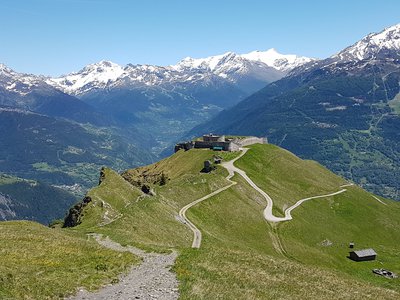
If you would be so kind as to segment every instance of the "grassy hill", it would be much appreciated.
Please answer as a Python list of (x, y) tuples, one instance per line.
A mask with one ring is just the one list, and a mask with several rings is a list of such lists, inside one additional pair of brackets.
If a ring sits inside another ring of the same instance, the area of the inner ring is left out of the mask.
[[(400, 203), (383, 199), (383, 204), (368, 193), (356, 186), (346, 187), (347, 191), (336, 196), (312, 200), (304, 203), (292, 212), (293, 221), (271, 224), (265, 221), (262, 213), (266, 204), (264, 198), (253, 189), (238, 175), (233, 178), (238, 184), (190, 209), (187, 215), (203, 233), (203, 240), (200, 250), (191, 249), (192, 233), (179, 219), (178, 212), (183, 206), (229, 183), (225, 178), (227, 171), (220, 166), (210, 174), (200, 173), (204, 160), (213, 158), (213, 151), (195, 149), (185, 152), (181, 151), (158, 163), (125, 172), (122, 176), (106, 168), (100, 185), (88, 193), (92, 200), (84, 209), (80, 217), (81, 224), (66, 231), (78, 234), (93, 232), (102, 233), (123, 244), (130, 244), (155, 251), (167, 251), (172, 248), (178, 249), (180, 253), (174, 268), (180, 282), (181, 299), (220, 299), (323, 298), (338, 299), (342, 298), (363, 299), (367, 298), (392, 299), (400, 297), (398, 279), (391, 280), (371, 274), (373, 268), (385, 268), (400, 274), (397, 251), (400, 238), (397, 233), (400, 228)], [(302, 160), (287, 151), (272, 145), (254, 145), (235, 165), (246, 171), (251, 179), (271, 196), (276, 205), (275, 214), (280, 215), (284, 209), (302, 198), (338, 191), (346, 182), (315, 162)], [(373, 247), (378, 253), (377, 261), (357, 263), (348, 259), (348, 244), (351, 240), (355, 242), (357, 249)], [(146, 194), (141, 191), (143, 185), (149, 186), (150, 193)], [(165, 178), (163, 184), (159, 181), (162, 173)]]

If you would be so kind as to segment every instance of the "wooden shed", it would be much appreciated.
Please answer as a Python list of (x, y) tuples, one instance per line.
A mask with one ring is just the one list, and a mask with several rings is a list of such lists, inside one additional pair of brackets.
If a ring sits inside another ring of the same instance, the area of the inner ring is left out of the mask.
[(377, 254), (373, 249), (369, 248), (370, 249), (365, 249), (361, 250), (353, 251), (350, 252), (349, 258), (355, 261), (366, 261), (375, 260), (377, 255)]

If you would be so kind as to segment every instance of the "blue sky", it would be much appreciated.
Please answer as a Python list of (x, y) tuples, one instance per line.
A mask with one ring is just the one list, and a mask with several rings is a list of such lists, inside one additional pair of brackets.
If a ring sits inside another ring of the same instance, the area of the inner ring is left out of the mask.
[(59, 75), (81, 69), (84, 65), (106, 59), (121, 64), (133, 63), (165, 65), (172, 64), (187, 56), (202, 57), (219, 54), (229, 51), (240, 53), (273, 48), (284, 54), (295, 54), (323, 58), (331, 55), (361, 38), (371, 32), (379, 31), (386, 27), (400, 22), (400, 0), (345, 0), (332, 1), (310, 0), (281, 0), (277, 1), (259, 0), (230, 1), (220, 0), (140, 0), (0, 0), (0, 61), (17, 71), (48, 75)]

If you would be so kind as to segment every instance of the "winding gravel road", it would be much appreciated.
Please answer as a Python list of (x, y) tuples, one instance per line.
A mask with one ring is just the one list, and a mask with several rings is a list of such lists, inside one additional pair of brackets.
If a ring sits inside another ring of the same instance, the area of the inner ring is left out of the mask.
[(225, 166), (231, 164), (237, 160), (245, 154), (248, 149), (245, 149), (240, 155), (231, 161), (222, 163), (222, 164), (228, 171), (228, 175), (226, 178), (230, 183), (230, 184), (215, 191), (205, 196), (190, 203), (185, 206), (179, 211), (179, 215), (183, 221), (184, 224), (190, 228), (193, 232), (194, 236), (192, 244), (192, 248), (200, 248), (202, 237), (201, 231), (187, 218), (186, 214), (187, 210), (195, 205), (216, 195), (220, 193), (237, 184), (236, 182), (231, 180), (235, 173)]
[[(291, 212), (296, 208), (306, 201), (313, 199), (328, 197), (332, 196), (337, 195), (346, 191), (346, 189), (342, 189), (336, 192), (327, 194), (310, 197), (302, 199), (296, 202), (296, 203), (285, 210), (285, 217), (278, 217), (274, 216), (272, 211), (273, 207), (273, 201), (271, 197), (265, 192), (261, 189), (247, 176), (246, 172), (233, 165), (235, 160), (226, 163), (222, 164), (228, 171), (230, 174), (236, 172), (246, 180), (250, 185), (252, 187), (262, 195), (267, 201), (267, 205), (263, 213), (265, 219), (270, 222), (280, 222), (285, 221), (292, 220)], [(243, 153), (240, 157), (246, 153), (249, 149), (244, 147)]]

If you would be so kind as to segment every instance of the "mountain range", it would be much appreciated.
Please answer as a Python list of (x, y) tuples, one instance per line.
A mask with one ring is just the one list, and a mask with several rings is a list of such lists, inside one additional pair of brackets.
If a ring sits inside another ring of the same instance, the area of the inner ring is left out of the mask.
[(260, 86), (255, 89), (263, 87), (266, 82), (271, 82), (281, 78), (294, 68), (314, 60), (309, 58), (292, 55), (281, 55), (273, 48), (266, 51), (255, 51), (242, 55), (230, 52), (220, 55), (197, 59), (189, 57), (183, 59), (175, 65), (166, 66), (142, 65), (135, 65), (129, 64), (124, 67), (109, 61), (103, 61), (89, 65), (79, 71), (56, 78), (47, 78), (47, 83), (71, 95), (84, 95), (97, 90), (111, 90), (120, 87), (155, 86), (166, 86), (186, 83), (195, 84), (199, 82), (207, 82), (216, 76), (221, 80), (235, 84), (238, 88), (251, 93), (254, 89), (246, 86), (245, 82), (258, 81)]
[(208, 119), (223, 109), (232, 106), (270, 82), (280, 79), (292, 69), (313, 59), (291, 55), (283, 55), (272, 49), (265, 51), (256, 51), (241, 55), (230, 52), (220, 55), (202, 59), (185, 58), (174, 66), (130, 65), (124, 67), (108, 61), (104, 61), (86, 66), (80, 71), (56, 78), (17, 73), (2, 64), (0, 68), (0, 104), (26, 109), (56, 117), (62, 117), (82, 123), (89, 123), (99, 126), (109, 126), (124, 127), (123, 135), (132, 132), (150, 136), (155, 143), (150, 146), (155, 154), (159, 154), (166, 146), (180, 138), (187, 130)]
[(176, 141), (189, 129), (207, 120), (223, 109), (232, 106), (270, 82), (280, 79), (290, 70), (313, 59), (292, 55), (281, 55), (273, 49), (262, 52), (257, 51), (242, 55), (229, 52), (224, 54), (201, 59), (186, 58), (172, 66), (135, 65), (129, 64), (124, 67), (111, 62), (105, 61), (90, 65), (77, 72), (58, 78), (50, 78), (45, 81), (54, 87), (80, 99), (107, 115), (126, 130), (133, 128), (145, 135), (149, 135), (158, 143), (152, 147), (155, 154), (161, 153), (167, 146)]

